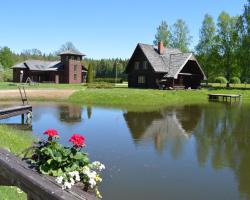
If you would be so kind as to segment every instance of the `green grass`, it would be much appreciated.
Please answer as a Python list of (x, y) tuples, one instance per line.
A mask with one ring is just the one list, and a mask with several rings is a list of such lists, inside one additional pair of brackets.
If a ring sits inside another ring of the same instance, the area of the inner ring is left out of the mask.
[[(0, 143), (0, 147), (3, 148), (10, 150), (13, 153), (18, 154), (31, 145), (34, 140), (30, 133), (18, 130), (5, 126), (0, 126), (0, 139), (1, 137)], [(27, 198), (26, 194), (19, 190), (18, 188), (14, 187), (2, 187), (1, 185), (0, 190), (0, 199), (3, 200), (26, 200)]]
[(164, 106), (181, 104), (206, 103), (208, 100), (207, 94), (212, 93), (220, 93), (241, 94), (246, 101), (250, 99), (250, 90), (209, 90), (205, 89), (199, 90), (180, 90), (176, 91), (164, 90), (139, 89), (117, 88), (111, 89), (88, 89), (75, 92), (74, 94), (70, 96), (69, 101), (73, 103), (83, 104), (90, 105), (96, 105), (118, 107), (132, 109), (148, 109), (150, 110), (159, 108)]
[(18, 89), (16, 88), (20, 85), (25, 85), (26, 88), (35, 89), (81, 89), (85, 87), (84, 84), (63, 84), (45, 83), (41, 83), (32, 85), (24, 84), (15, 83), (9, 82), (1, 82), (0, 85), (0, 90), (7, 89)]

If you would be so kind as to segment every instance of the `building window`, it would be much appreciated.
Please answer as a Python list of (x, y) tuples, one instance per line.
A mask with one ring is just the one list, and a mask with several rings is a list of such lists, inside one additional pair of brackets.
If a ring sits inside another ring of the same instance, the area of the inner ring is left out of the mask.
[(143, 63), (143, 69), (146, 70), (148, 69), (148, 63), (149, 62), (145, 61)]
[(72, 57), (69, 59), (74, 60), (74, 56), (70, 56)]
[(138, 75), (138, 84), (145, 84), (145, 76), (140, 75), (139, 77)]
[(134, 68), (135, 70), (139, 70), (139, 62), (135, 62), (134, 64)]
[(77, 60), (80, 61), (80, 57), (78, 55)]
[(74, 65), (74, 80), (77, 80), (77, 65)]

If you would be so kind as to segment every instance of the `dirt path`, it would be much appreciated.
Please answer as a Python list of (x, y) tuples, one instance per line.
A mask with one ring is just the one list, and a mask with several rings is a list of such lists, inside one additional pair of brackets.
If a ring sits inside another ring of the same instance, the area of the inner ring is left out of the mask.
[[(33, 100), (64, 100), (66, 99), (76, 91), (77, 90), (69, 89), (28, 89), (26, 91), (28, 99)], [(0, 101), (11, 100), (16, 100), (20, 99), (20, 95), (19, 90), (0, 90)]]

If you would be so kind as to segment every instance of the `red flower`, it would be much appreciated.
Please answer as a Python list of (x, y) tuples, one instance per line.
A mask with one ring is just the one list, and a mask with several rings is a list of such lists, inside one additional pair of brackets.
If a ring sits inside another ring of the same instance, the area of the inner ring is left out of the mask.
[(78, 134), (73, 134), (70, 139), (69, 141), (73, 143), (75, 147), (80, 148), (78, 147), (83, 147), (84, 145), (85, 138), (82, 136)]
[(56, 130), (52, 129), (49, 129), (47, 130), (43, 133), (49, 136), (49, 137), (53, 137), (58, 136), (58, 132)]

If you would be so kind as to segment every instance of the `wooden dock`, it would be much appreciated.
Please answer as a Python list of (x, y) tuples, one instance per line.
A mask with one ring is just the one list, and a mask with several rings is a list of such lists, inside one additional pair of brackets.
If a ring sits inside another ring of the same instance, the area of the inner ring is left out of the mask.
[(11, 153), (5, 150), (0, 148), (0, 186), (16, 186), (18, 187), (27, 194), (28, 200), (99, 200), (95, 196), (84, 191), (79, 187), (74, 187), (70, 190), (62, 190), (61, 185), (57, 184), (54, 177), (42, 175), (35, 171), (31, 169), (27, 163), (23, 161), (19, 158), (15, 156)]
[(32, 106), (30, 105), (21, 105), (23, 106), (18, 106), (14, 107), (6, 108), (0, 110), (0, 120), (3, 119), (9, 118), (15, 116), (27, 114), (27, 113), (32, 112)]
[(208, 94), (208, 96), (209, 100), (214, 101), (214, 100), (217, 101), (221, 100), (223, 101), (232, 103), (234, 101), (235, 103), (238, 99), (239, 102), (241, 99), (241, 95), (237, 94)]

